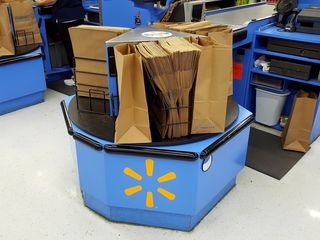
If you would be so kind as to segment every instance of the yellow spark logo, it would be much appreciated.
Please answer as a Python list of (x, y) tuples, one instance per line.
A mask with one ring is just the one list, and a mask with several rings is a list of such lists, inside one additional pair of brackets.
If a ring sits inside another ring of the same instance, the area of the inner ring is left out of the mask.
[[(130, 168), (125, 168), (123, 172), (124, 172), (124, 174), (138, 181), (142, 181), (143, 177), (139, 174)], [(176, 178), (176, 174), (174, 172), (170, 172), (160, 177), (157, 180), (158, 183), (162, 183), (174, 180)], [(157, 192), (168, 199), (168, 200), (172, 201), (176, 198), (175, 194), (172, 193), (163, 188), (159, 187), (158, 186), (157, 191)], [(146, 175), (149, 177), (153, 177), (154, 165), (154, 161), (150, 159), (147, 159), (145, 163), (146, 165)], [(125, 195), (130, 196), (131, 196), (139, 192), (143, 189), (141, 185), (137, 185), (126, 189), (124, 191)], [(154, 206), (154, 201), (153, 192), (148, 191), (146, 195), (146, 207), (149, 208), (153, 208)]]

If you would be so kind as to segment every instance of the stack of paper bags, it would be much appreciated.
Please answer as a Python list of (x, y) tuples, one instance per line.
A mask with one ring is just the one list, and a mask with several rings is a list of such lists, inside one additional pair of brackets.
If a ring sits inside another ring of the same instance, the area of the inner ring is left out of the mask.
[(10, 11), (12, 16), (13, 26), (15, 39), (15, 43), (16, 47), (28, 45), (41, 43), (42, 41), (37, 21), (33, 10), (32, 1), (28, 0), (7, 0), (4, 2), (9, 2)]
[(153, 107), (153, 111), (156, 118), (156, 123), (159, 131), (162, 138), (179, 138), (190, 134), (191, 112), (191, 107), (190, 95), (196, 76), (200, 54), (200, 50), (191, 43), (184, 39), (174, 37), (161, 40), (158, 43), (152, 42), (141, 43), (136, 46), (143, 57), (143, 61), (151, 82), (156, 93), (156, 103)]
[(40, 33), (34, 13), (31, 1), (27, 0), (0, 0), (0, 56), (8, 56), (15, 55), (16, 47), (41, 43), (41, 37)]
[[(217, 24), (213, 24), (207, 21), (200, 22), (193, 22), (175, 23), (165, 22), (155, 23), (153, 26), (157, 28), (168, 29), (176, 31), (184, 32), (206, 36), (210, 37), (217, 43), (225, 45), (232, 47), (233, 43), (233, 33), (232, 29), (225, 25)], [(228, 94), (229, 96), (233, 95), (233, 74), (231, 70), (230, 73), (228, 87)], [(232, 58), (232, 54), (229, 59), (230, 63), (229, 62), (228, 67), (233, 62)]]
[(77, 92), (79, 96), (88, 97), (90, 96), (94, 98), (105, 99), (109, 99), (108, 88), (108, 82), (107, 71), (105, 42), (130, 30), (131, 29), (126, 28), (80, 25), (82, 26), (73, 27), (69, 29), (71, 39), (75, 58)]

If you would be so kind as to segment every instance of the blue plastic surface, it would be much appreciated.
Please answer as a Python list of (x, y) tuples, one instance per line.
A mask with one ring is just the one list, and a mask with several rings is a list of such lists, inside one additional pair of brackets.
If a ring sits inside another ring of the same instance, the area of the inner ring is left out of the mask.
[(284, 79), (290, 81), (292, 81), (304, 84), (311, 85), (315, 86), (320, 87), (320, 82), (315, 79), (305, 80), (301, 80), (296, 78), (290, 77), (283, 75), (275, 74), (268, 72), (263, 72), (261, 69), (253, 68), (252, 71), (254, 73), (265, 75), (278, 78)]
[(320, 95), (319, 93), (317, 105), (315, 111), (315, 116), (314, 118), (312, 131), (310, 137), (310, 143), (314, 142), (320, 135)]
[(319, 0), (301, 0), (297, 1), (299, 2), (299, 8), (303, 8), (307, 6), (320, 6), (320, 4)]
[(311, 58), (297, 56), (283, 53), (269, 51), (265, 49), (257, 48), (253, 51), (256, 53), (257, 53), (269, 56), (273, 56), (278, 57), (291, 59), (301, 61), (313, 63), (318, 64), (320, 64), (320, 60)]
[(286, 39), (292, 41), (298, 41), (311, 43), (320, 44), (320, 39), (319, 35), (315, 34), (311, 34), (295, 32), (287, 32), (282, 29), (275, 26), (273, 26), (271, 27), (261, 28), (260, 30), (256, 32), (256, 35), (261, 36), (273, 37), (282, 39)]
[[(23, 108), (43, 101), (43, 93), (46, 89), (43, 64), (42, 62), (41, 55), (36, 58), (32, 58), (24, 60), (1, 65), (0, 66), (1, 79), (0, 80), (0, 115)], [(29, 54), (24, 55), (29, 56), (41, 53), (41, 49), (39, 49)]]
[[(80, 182), (80, 187), (84, 197), (85, 205), (112, 221), (123, 222), (183, 230), (191, 230), (232, 188), (236, 182), (236, 176), (244, 167), (246, 158), (250, 127), (249, 125), (211, 154), (212, 164), (206, 173), (202, 170), (203, 160), (187, 161), (153, 156), (122, 154), (99, 151), (81, 142), (76, 140), (76, 151)], [(171, 150), (190, 151), (200, 154), (204, 149), (224, 135), (252, 114), (240, 106), (240, 114), (237, 120), (226, 132), (202, 141), (187, 144), (152, 148)], [(83, 131), (73, 124), (73, 130), (95, 140), (103, 145), (112, 143), (95, 137)], [(133, 187), (138, 187), (137, 192), (129, 196), (125, 191)], [(129, 168), (141, 177), (133, 177), (127, 174)], [(153, 170), (151, 174), (147, 169), (148, 163), (152, 162)], [(169, 172), (171, 176), (165, 181), (161, 180), (160, 176), (166, 176)], [(152, 204), (145, 199), (152, 193), (153, 199)], [(66, 101), (67, 107), (72, 97), (68, 97)], [(163, 190), (170, 194), (163, 193)]]

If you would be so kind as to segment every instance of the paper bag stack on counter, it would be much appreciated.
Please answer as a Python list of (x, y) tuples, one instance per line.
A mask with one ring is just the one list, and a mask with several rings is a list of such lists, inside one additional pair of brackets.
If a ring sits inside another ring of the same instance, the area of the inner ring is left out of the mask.
[(75, 65), (76, 67), (75, 72), (78, 96), (85, 97), (90, 97), (100, 99), (109, 99), (106, 54), (105, 42), (130, 30), (129, 28), (124, 28), (100, 26), (95, 26), (81, 25), (69, 29), (73, 49), (75, 57)]
[[(206, 36), (212, 38), (216, 43), (228, 46), (232, 48), (233, 42), (233, 30), (225, 25), (217, 24), (213, 24), (207, 21), (203, 21), (201, 22), (193, 22), (175, 23), (165, 22), (155, 23), (153, 26), (157, 28), (168, 29), (176, 31), (184, 32)], [(233, 95), (233, 72), (231, 71), (230, 73), (228, 87), (228, 94), (229, 96)], [(229, 60), (232, 65), (232, 54)]]
[(40, 33), (34, 12), (31, 0), (16, 0), (14, 1), (10, 1), (9, 5), (12, 16), (14, 29), (15, 38), (15, 42), (16, 46), (23, 46), (33, 44), (37, 44), (42, 42)]
[(139, 43), (137, 47), (142, 56), (146, 69), (156, 93), (156, 101), (153, 107), (153, 111), (156, 118), (156, 124), (162, 138), (179, 138), (190, 134), (191, 112), (191, 107), (190, 94), (193, 87), (197, 71), (198, 63), (200, 55), (200, 50), (191, 43), (184, 39), (174, 37), (161, 40), (158, 43), (154, 42)]
[[(159, 135), (163, 138), (177, 138), (195, 134), (221, 133), (225, 130), (228, 96), (228, 88), (232, 66), (232, 46), (221, 44), (208, 37), (184, 39), (184, 38), (171, 37), (154, 42), (143, 42), (136, 45), (124, 44), (115, 46), (115, 54), (118, 77), (118, 84), (120, 108), (118, 117), (116, 121), (116, 143), (144, 143), (152, 141), (150, 131), (150, 120), (155, 123)], [(153, 90), (153, 101), (148, 104), (146, 98), (144, 79), (149, 82)]]
[(0, 56), (8, 56), (15, 55), (17, 47), (22, 47), (28, 45), (38, 44), (42, 42), (40, 32), (34, 13), (31, 0), (0, 0)]

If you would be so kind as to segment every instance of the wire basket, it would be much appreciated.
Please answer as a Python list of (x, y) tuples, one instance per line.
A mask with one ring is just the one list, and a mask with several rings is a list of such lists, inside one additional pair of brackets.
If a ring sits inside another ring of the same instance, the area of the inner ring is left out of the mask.
[(20, 30), (15, 32), (15, 43), (17, 47), (29, 45), (35, 44), (35, 37), (33, 32), (27, 32), (24, 30)]
[(149, 110), (150, 114), (151, 120), (158, 132), (162, 139), (166, 138), (170, 139), (184, 137), (190, 135), (191, 126), (191, 122), (192, 106), (186, 105), (187, 106), (177, 104), (175, 105), (168, 106), (164, 100), (164, 93), (160, 93), (155, 95), (153, 101)]

